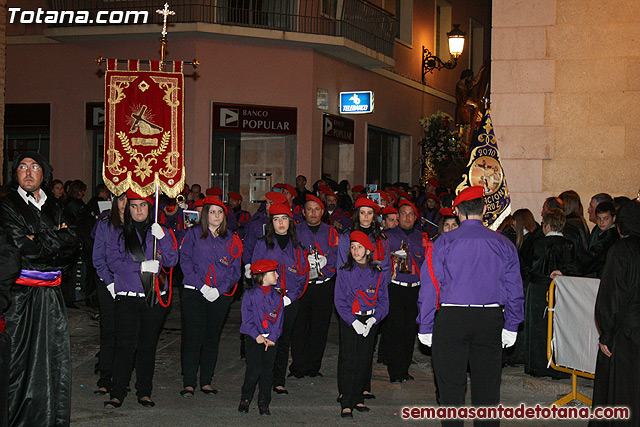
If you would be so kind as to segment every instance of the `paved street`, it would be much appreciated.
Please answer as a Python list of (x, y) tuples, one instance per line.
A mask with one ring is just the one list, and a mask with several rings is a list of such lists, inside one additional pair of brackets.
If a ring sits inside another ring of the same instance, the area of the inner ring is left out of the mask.
[[(433, 377), (430, 368), (430, 357), (416, 349), (411, 372), (416, 381), (395, 385), (389, 383), (384, 365), (374, 363), (372, 391), (378, 398), (365, 402), (372, 410), (368, 413), (354, 413), (353, 421), (339, 418), (340, 407), (336, 400), (337, 393), (336, 374), (338, 347), (338, 329), (335, 315), (332, 321), (329, 339), (322, 367), (323, 377), (297, 379), (289, 378), (287, 382), (288, 395), (273, 395), (270, 417), (260, 416), (254, 401), (248, 414), (239, 414), (237, 408), (245, 367), (239, 355), (240, 302), (233, 303), (223, 333), (219, 357), (213, 384), (220, 392), (216, 395), (205, 395), (198, 391), (194, 397), (184, 399), (178, 394), (182, 387), (180, 372), (180, 316), (177, 291), (158, 345), (153, 397), (157, 404), (155, 408), (144, 408), (137, 403), (134, 390), (127, 398), (121, 408), (107, 410), (102, 407), (105, 396), (94, 395), (97, 377), (93, 372), (98, 348), (98, 322), (92, 318), (94, 312), (87, 308), (73, 309), (69, 311), (71, 333), (73, 368), (72, 424), (78, 426), (147, 426), (184, 425), (199, 426), (222, 425), (262, 425), (266, 423), (282, 425), (333, 425), (339, 423), (378, 425), (399, 425), (410, 422), (402, 419), (400, 415), (402, 406), (436, 406)], [(522, 402), (529, 405), (541, 404), (546, 405), (556, 400), (558, 394), (570, 392), (570, 380), (555, 381), (532, 378), (522, 373), (522, 368), (506, 368), (503, 372), (502, 400), (504, 405), (518, 405)], [(567, 421), (534, 421), (537, 427), (551, 425), (584, 426), (587, 422)], [(579, 381), (584, 394), (591, 397), (591, 381)], [(532, 422), (503, 421), (502, 426), (521, 425)], [(440, 425), (435, 421), (427, 421), (426, 425)], [(131, 383), (135, 384), (135, 373)]]

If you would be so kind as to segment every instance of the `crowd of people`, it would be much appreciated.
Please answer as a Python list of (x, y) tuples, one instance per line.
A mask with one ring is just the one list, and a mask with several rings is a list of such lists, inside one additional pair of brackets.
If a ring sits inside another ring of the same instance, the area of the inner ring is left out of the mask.
[[(287, 394), (286, 377), (322, 376), (322, 362), (332, 315), (337, 312), (340, 336), (336, 392), (342, 418), (371, 410), (365, 403), (375, 398), (370, 382), (375, 348), (378, 362), (386, 365), (391, 384), (414, 380), (410, 370), (416, 338), (431, 350), (440, 405), (464, 406), (468, 368), (471, 374), (471, 397), (473, 406), (491, 406), (500, 403), (500, 378), (503, 365), (522, 365), (529, 375), (559, 378), (566, 374), (547, 368), (546, 293), (553, 278), (563, 275), (603, 278), (595, 314), (602, 331), (594, 405), (620, 403), (620, 391), (627, 393), (631, 383), (618, 383), (622, 368), (629, 372), (638, 348), (633, 335), (619, 338), (619, 327), (635, 328), (640, 298), (638, 279), (638, 202), (596, 193), (588, 204), (588, 219), (596, 225), (589, 231), (579, 194), (570, 190), (544, 200), (539, 225), (530, 210), (521, 208), (505, 219), (496, 233), (482, 224), (486, 210), (482, 187), (470, 187), (457, 194), (431, 178), (424, 187), (401, 183), (366, 186), (320, 179), (308, 191), (306, 177), (298, 176), (295, 184), (277, 183), (254, 215), (242, 209), (243, 195), (193, 184), (174, 199), (160, 197), (156, 222), (154, 198), (131, 191), (114, 196), (101, 184), (86, 206), (83, 201), (87, 186), (80, 181), (51, 180), (53, 169), (39, 153), (26, 152), (14, 160), (12, 188), (0, 200), (0, 271), (0, 425), (67, 425), (70, 419), (70, 353), (66, 309), (81, 300), (99, 305), (100, 335), (97, 394), (109, 395), (105, 408), (123, 406), (135, 368), (137, 402), (151, 408), (156, 346), (175, 288), (181, 305), (181, 343), (182, 397), (218, 393), (214, 379), (222, 330), (232, 302), (241, 300), (240, 348), (247, 370), (240, 391), (239, 412), (248, 412), (258, 387), (258, 413), (268, 415), (272, 394)], [(623, 340), (627, 359), (613, 364), (619, 340)]]

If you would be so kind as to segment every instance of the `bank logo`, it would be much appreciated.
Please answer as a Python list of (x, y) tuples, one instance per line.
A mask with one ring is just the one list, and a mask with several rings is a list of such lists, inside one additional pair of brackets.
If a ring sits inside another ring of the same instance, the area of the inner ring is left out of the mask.
[(225, 127), (229, 127), (238, 128), (240, 123), (239, 122), (239, 109), (221, 108), (220, 111), (220, 126)]
[(325, 127), (324, 131), (325, 135), (331, 135), (333, 128), (333, 122), (330, 118), (325, 116)]
[(350, 98), (348, 100), (353, 102), (353, 104), (358, 105), (362, 102), (361, 101), (357, 94), (355, 94)]

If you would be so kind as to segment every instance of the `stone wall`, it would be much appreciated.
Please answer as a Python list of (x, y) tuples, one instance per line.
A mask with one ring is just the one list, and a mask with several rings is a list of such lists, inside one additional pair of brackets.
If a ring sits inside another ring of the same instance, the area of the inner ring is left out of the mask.
[(504, 162), (505, 172), (512, 194), (513, 210), (527, 206), (538, 218), (543, 199), (569, 189), (574, 189), (580, 194), (585, 208), (593, 194), (600, 192), (635, 197), (640, 186), (640, 144), (637, 138), (640, 120), (640, 10), (638, 1), (606, 0), (493, 0), (492, 64), (492, 117)]

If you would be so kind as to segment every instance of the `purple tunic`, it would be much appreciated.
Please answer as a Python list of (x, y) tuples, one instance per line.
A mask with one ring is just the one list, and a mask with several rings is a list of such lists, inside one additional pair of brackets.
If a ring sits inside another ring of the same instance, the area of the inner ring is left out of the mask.
[[(129, 292), (144, 293), (139, 273), (141, 263), (134, 261), (132, 256), (125, 248), (125, 243), (123, 233), (123, 229), (119, 228), (109, 236), (107, 244), (107, 260), (109, 267), (114, 274), (115, 292)], [(157, 241), (157, 258), (161, 263), (162, 267), (167, 268), (175, 266), (178, 261), (178, 256), (177, 243), (175, 237), (171, 231), (163, 226), (165, 233), (165, 237)], [(154, 238), (149, 228), (146, 235), (146, 248), (145, 253), (147, 261), (153, 259), (153, 242)], [(168, 280), (165, 284), (165, 291), (168, 286)]]
[(220, 294), (228, 294), (239, 280), (241, 272), (242, 245), (239, 238), (229, 231), (226, 238), (214, 237), (209, 230), (207, 239), (202, 239), (202, 227), (192, 227), (187, 233), (180, 248), (180, 265), (184, 274), (183, 284), (192, 286), (199, 290), (205, 285), (208, 277), (209, 281), (209, 286), (217, 288)]
[(256, 286), (244, 292), (241, 307), (242, 321), (240, 329), (240, 333), (251, 336), (255, 340), (260, 334), (269, 334), (267, 338), (275, 343), (282, 334), (284, 306), (281, 295), (274, 288), (265, 294), (260, 287)]
[(350, 270), (342, 268), (338, 270), (337, 274), (334, 298), (334, 302), (339, 315), (347, 324), (351, 325), (356, 319), (354, 312), (354, 305), (357, 311), (363, 312), (375, 310), (372, 316), (376, 319), (376, 323), (380, 322), (387, 316), (389, 308), (388, 291), (388, 284), (384, 280), (382, 272), (373, 269), (368, 267), (362, 268), (355, 262), (353, 268)]
[(292, 214), (296, 224), (300, 224), (304, 222), (305, 222), (303, 213), (304, 207), (301, 205), (296, 205), (292, 210)]
[(420, 270), (424, 260), (425, 248), (423, 245), (423, 238), (424, 234), (414, 227), (408, 236), (399, 226), (385, 231), (389, 246), (390, 254), (400, 249), (402, 242), (408, 245), (408, 266), (411, 271), (411, 274), (398, 273), (398, 269), (395, 265), (396, 275), (395, 280), (403, 282), (414, 283), (420, 281)]
[(98, 275), (106, 285), (114, 283), (113, 273), (109, 267), (107, 260), (107, 244), (111, 235), (115, 230), (109, 221), (110, 211), (105, 211), (97, 220), (91, 233), (94, 240), (94, 243), (92, 255), (93, 264)]
[[(350, 214), (344, 211), (340, 208), (336, 208), (332, 213), (328, 215), (328, 224), (336, 227), (336, 229), (342, 233), (347, 231), (352, 228), (352, 220)], [(336, 223), (340, 224), (342, 227), (336, 226)]]
[(296, 226), (296, 233), (298, 239), (305, 249), (310, 251), (310, 247), (315, 247), (318, 251), (318, 255), (324, 255), (327, 259), (327, 265), (321, 269), (326, 279), (334, 276), (336, 272), (336, 262), (339, 238), (336, 230), (327, 224), (321, 223), (318, 231), (314, 234), (311, 230), (306, 222), (302, 222)]
[[(523, 309), (524, 299), (522, 282), (517, 251), (514, 245), (502, 235), (485, 227), (480, 220), (464, 220), (457, 229), (442, 234), (433, 245), (432, 257), (433, 273), (439, 285), (439, 304), (479, 305), (498, 304), (504, 307), (504, 328), (513, 332), (518, 331), (518, 326), (524, 319)], [(424, 262), (421, 271), (422, 284), (419, 295), (418, 304), (419, 312), (417, 320), (420, 333), (432, 333), (433, 325), (437, 302), (436, 288), (431, 279), (428, 262)]]
[(245, 227), (243, 259), (243, 264), (250, 264), (252, 261), (252, 257), (255, 246), (258, 239), (264, 236), (264, 232), (267, 219), (267, 215), (265, 211), (256, 213)]
[(260, 239), (256, 244), (251, 260), (254, 262), (261, 259), (271, 259), (279, 262), (278, 270), (279, 278), (276, 287), (283, 290), (283, 294), (293, 301), (299, 298), (304, 294), (308, 281), (309, 264), (307, 258), (307, 252), (300, 247), (294, 248), (290, 240), (283, 251), (275, 240), (273, 249), (268, 248), (264, 239)]

